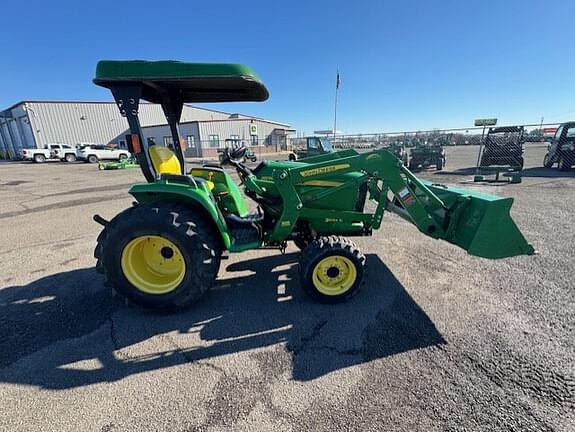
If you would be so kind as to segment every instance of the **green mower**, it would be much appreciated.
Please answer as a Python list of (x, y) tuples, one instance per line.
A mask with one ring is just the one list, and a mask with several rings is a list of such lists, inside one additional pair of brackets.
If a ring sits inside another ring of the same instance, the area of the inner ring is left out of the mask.
[[(327, 303), (343, 302), (358, 292), (364, 275), (365, 256), (348, 237), (367, 236), (380, 227), (386, 210), (396, 213), (414, 225), (425, 235), (452, 243), (477, 256), (489, 258), (502, 258), (534, 252), (509, 215), (513, 200), (426, 182), (417, 178), (389, 151), (381, 149), (361, 154), (351, 149), (306, 158), (300, 161), (263, 161), (253, 169), (243, 164), (245, 147), (227, 150), (221, 164), (234, 166), (243, 186), (244, 195), (231, 175), (222, 166), (204, 165), (187, 170), (178, 127), (183, 103), (261, 101), (268, 99), (268, 91), (258, 76), (248, 67), (232, 64), (198, 64), (169, 61), (100, 61), (97, 68), (95, 83), (111, 90), (121, 113), (127, 118), (131, 133), (128, 147), (137, 159), (147, 182), (131, 186), (130, 193), (137, 203), (108, 221), (97, 215), (93, 218), (105, 227), (98, 237), (95, 252), (98, 271), (104, 274), (110, 287), (133, 303), (156, 310), (173, 310), (188, 306), (201, 298), (215, 281), (223, 252), (233, 253), (262, 248), (284, 250), (290, 240), (301, 249), (300, 276), (301, 288), (314, 299)], [(143, 141), (138, 115), (140, 99), (161, 104), (173, 137), (174, 151)], [(243, 196), (252, 200), (257, 211), (250, 212)], [(372, 211), (366, 211), (366, 200), (372, 201)]]

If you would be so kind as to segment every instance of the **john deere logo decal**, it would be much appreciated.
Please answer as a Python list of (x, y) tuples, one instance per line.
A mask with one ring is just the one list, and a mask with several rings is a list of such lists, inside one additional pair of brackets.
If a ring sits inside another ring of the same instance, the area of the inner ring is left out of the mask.
[(306, 177), (318, 175), (333, 172), (333, 171), (342, 170), (350, 167), (350, 164), (336, 164), (338, 165), (334, 165), (318, 168), (312, 169), (300, 172), (301, 177)]

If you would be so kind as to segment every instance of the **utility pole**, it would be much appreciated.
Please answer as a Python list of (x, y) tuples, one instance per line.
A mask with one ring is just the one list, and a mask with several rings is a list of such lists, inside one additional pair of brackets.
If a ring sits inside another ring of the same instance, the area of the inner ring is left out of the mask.
[(544, 141), (544, 137), (543, 128), (544, 117), (542, 115), (541, 119), (540, 128), (540, 140), (543, 141)]

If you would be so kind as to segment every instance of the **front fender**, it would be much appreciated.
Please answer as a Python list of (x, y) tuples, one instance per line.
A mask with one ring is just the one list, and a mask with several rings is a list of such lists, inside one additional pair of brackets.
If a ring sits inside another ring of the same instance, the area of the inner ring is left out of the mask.
[(207, 218), (212, 222), (219, 234), (225, 249), (229, 250), (231, 243), (231, 236), (223, 216), (215, 204), (210, 193), (200, 185), (198, 187), (194, 187), (187, 184), (162, 180), (154, 183), (142, 183), (134, 185), (130, 188), (129, 193), (140, 203), (148, 203), (158, 201), (172, 201), (189, 205), (202, 209), (205, 213)]

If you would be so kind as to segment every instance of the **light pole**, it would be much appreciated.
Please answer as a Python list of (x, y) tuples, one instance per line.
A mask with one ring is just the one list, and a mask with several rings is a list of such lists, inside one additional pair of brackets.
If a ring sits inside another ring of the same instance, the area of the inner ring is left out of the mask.
[(336, 79), (335, 99), (334, 108), (334, 120), (333, 137), (334, 145), (335, 143), (336, 134), (337, 120), (337, 109), (338, 95), (338, 91), (340, 84), (340, 79), (339, 70), (337, 70)]

